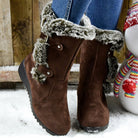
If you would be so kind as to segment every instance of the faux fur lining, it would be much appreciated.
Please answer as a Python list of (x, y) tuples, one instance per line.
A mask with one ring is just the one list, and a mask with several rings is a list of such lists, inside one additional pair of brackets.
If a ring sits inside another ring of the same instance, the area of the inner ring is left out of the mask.
[(56, 18), (56, 16), (52, 10), (51, 8), (51, 4), (49, 4), (43, 9), (41, 17), (42, 18), (41, 27), (41, 33), (42, 31), (45, 35), (52, 36), (50, 35), (55, 34), (59, 36), (68, 36), (80, 39), (91, 40), (92, 40), (95, 38), (96, 32), (95, 34), (95, 30), (94, 28), (90, 29), (88, 28), (90, 27), (87, 27), (75, 24), (71, 22), (61, 18)]
[(104, 30), (97, 28), (96, 31), (96, 35), (95, 39), (101, 42), (102, 42), (102, 43), (107, 45), (107, 44), (111, 45), (111, 46), (110, 50), (113, 51), (115, 50), (118, 51), (122, 48), (124, 43), (124, 39), (123, 35), (120, 31), (114, 30)]
[(33, 56), (33, 60), (38, 64), (40, 65), (44, 65), (48, 66), (47, 61), (46, 63), (47, 59), (47, 52), (46, 52), (49, 45), (47, 42), (47, 38), (45, 39), (39, 38), (38, 40), (37, 38), (37, 42), (34, 44), (34, 48), (32, 56)]
[[(56, 18), (56, 16), (51, 8), (51, 4), (49, 4), (43, 9), (41, 17), (42, 18), (41, 27), (41, 31), (46, 35), (51, 36), (53, 33), (59, 36), (68, 36), (80, 39), (91, 40), (95, 39), (103, 43), (104, 44), (110, 44), (111, 46), (111, 50), (120, 50), (120, 49), (123, 45), (124, 38), (121, 32), (116, 30), (108, 30), (100, 29), (90, 24), (87, 17), (85, 16), (84, 15), (82, 23), (83, 22), (85, 26), (78, 25), (64, 19), (60, 18)], [(88, 21), (88, 26), (87, 24)]]
[(113, 83), (115, 79), (116, 73), (117, 75), (118, 63), (117, 58), (114, 56), (110, 56), (112, 57), (108, 57), (107, 61), (108, 65), (108, 74), (106, 80), (106, 82), (112, 82)]
[(116, 58), (117, 57), (112, 56), (107, 58), (108, 69), (108, 73), (106, 77), (106, 79), (103, 84), (103, 89), (105, 93), (109, 93), (113, 90), (112, 87), (111, 83), (113, 83), (115, 79), (115, 77), (117, 73), (118, 66), (118, 62)]
[[(60, 18), (56, 18), (55, 14), (54, 13), (51, 8), (51, 4), (49, 4), (43, 9), (41, 17), (42, 18), (41, 25), (41, 32), (47, 36), (47, 38), (42, 39), (42, 38), (37, 39), (37, 41), (34, 46), (33, 54), (33, 59), (35, 63), (35, 67), (33, 67), (31, 71), (32, 77), (34, 79), (42, 83), (43, 81), (44, 83), (47, 77), (38, 70), (38, 66), (41, 65), (43, 65), (49, 68), (47, 61), (47, 52), (49, 44), (47, 43), (48, 37), (50, 37), (53, 35), (51, 34), (55, 34), (59, 36), (68, 36), (73, 37), (79, 39), (92, 40), (96, 39), (96, 40), (101, 42), (104, 44), (110, 44), (111, 46), (111, 50), (119, 50), (123, 45), (123, 36), (121, 32), (113, 30), (106, 30), (100, 29), (92, 25), (91, 25), (90, 21), (88, 17), (84, 15), (81, 21), (80, 25), (75, 24), (71, 22)], [(113, 61), (110, 59), (109, 61), (108, 59), (109, 73), (107, 79), (109, 83), (109, 78), (112, 79), (115, 73), (115, 70)]]
[(41, 65), (43, 65), (47, 67), (48, 69), (49, 67), (49, 66), (47, 62), (47, 50), (49, 46), (49, 44), (47, 42), (48, 38), (43, 39), (41, 38), (37, 39), (37, 42), (35, 43), (34, 48), (32, 55), (33, 59), (35, 62), (35, 67), (33, 67), (30, 73), (32, 74), (32, 78), (36, 80), (37, 81), (41, 82), (41, 83), (45, 82), (47, 77), (46, 76), (46, 75), (42, 73), (38, 70), (38, 66)]

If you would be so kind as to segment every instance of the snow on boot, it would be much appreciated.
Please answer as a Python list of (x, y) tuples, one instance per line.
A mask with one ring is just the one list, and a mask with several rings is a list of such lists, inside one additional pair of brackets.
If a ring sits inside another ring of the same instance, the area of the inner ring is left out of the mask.
[[(123, 45), (123, 36), (121, 32), (113, 30), (104, 30), (96, 28), (96, 37), (93, 41), (87, 40), (83, 42), (81, 47), (80, 64), (80, 79), (78, 89), (78, 120), (81, 127), (83, 129), (87, 132), (93, 133), (105, 130), (108, 126), (109, 120), (109, 111), (107, 106), (106, 99), (104, 91), (103, 86), (106, 81), (110, 82), (110, 80), (114, 80), (116, 72), (117, 72), (116, 67), (117, 63), (116, 62), (112, 62), (112, 54), (114, 50), (119, 50)], [(114, 75), (112, 74), (114, 71)]]
[(81, 43), (85, 40), (93, 40), (95, 36), (95, 28), (91, 27), (87, 27), (78, 25), (66, 20), (59, 18), (57, 18), (51, 8), (51, 3), (44, 8), (42, 13), (41, 32), (42, 32), (40, 37), (35, 44), (33, 52), (27, 56), (21, 64), (19, 68), (19, 74), (27, 89), (30, 99), (32, 111), (35, 117), (42, 127), (48, 132), (53, 135), (63, 135), (67, 134), (70, 128), (70, 119), (67, 102), (67, 88), (69, 72), (72, 65), (74, 59), (77, 53), (80, 48)]

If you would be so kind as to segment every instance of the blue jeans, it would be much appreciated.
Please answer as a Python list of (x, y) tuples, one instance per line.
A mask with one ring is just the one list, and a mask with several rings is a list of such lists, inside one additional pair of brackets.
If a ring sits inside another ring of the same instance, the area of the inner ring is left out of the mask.
[(79, 24), (82, 17), (85, 12), (90, 19), (92, 24), (100, 28), (105, 29), (115, 29), (117, 24), (121, 9), (123, 1), (124, 0), (53, 0), (52, 7), (52, 8), (58, 18), (63, 18), (77, 24)]
[(86, 14), (90, 19), (92, 24), (98, 27), (98, 28), (107, 29), (116, 29), (116, 28), (120, 14), (123, 2), (123, 0), (92, 0), (86, 12)]
[(63, 18), (77, 24), (79, 24), (82, 17), (84, 13), (88, 7), (91, 1), (92, 0), (53, 0), (52, 7), (53, 10), (57, 16), (57, 17), (62, 18)]

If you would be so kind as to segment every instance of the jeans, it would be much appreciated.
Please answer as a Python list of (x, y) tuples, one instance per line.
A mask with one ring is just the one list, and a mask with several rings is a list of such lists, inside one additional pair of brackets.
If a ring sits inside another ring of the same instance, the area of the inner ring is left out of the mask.
[(53, 0), (52, 7), (52, 8), (55, 13), (57, 17), (62, 18), (63, 18), (77, 24), (79, 24), (82, 17), (84, 13), (88, 7), (91, 1), (92, 0)]
[(52, 8), (58, 18), (63, 18), (77, 24), (79, 24), (82, 17), (85, 12), (90, 19), (92, 24), (99, 28), (106, 29), (115, 29), (117, 24), (121, 9), (123, 1), (124, 0), (53, 0), (52, 7)]
[(123, 2), (123, 0), (92, 0), (86, 12), (86, 14), (90, 19), (92, 24), (98, 27), (98, 28), (107, 29), (116, 29), (116, 28), (120, 14)]

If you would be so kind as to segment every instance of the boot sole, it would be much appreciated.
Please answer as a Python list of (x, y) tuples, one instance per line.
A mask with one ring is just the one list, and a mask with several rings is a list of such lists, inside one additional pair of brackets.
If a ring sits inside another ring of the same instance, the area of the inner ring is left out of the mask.
[(80, 126), (83, 130), (89, 133), (98, 133), (102, 131), (103, 131), (108, 128), (108, 125), (101, 127), (86, 127)]
[(38, 119), (36, 114), (35, 113), (33, 109), (32, 102), (32, 98), (30, 86), (29, 82), (27, 78), (27, 75), (25, 69), (24, 62), (23, 60), (19, 67), (18, 71), (19, 75), (25, 86), (27, 90), (29, 96), (31, 107), (32, 112), (35, 118), (39, 124), (41, 127), (42, 125), (43, 130), (44, 129), (50, 134), (54, 136), (63, 136), (65, 135), (60, 135), (53, 132), (47, 128), (46, 128), (44, 124), (43, 126), (43, 123)]

